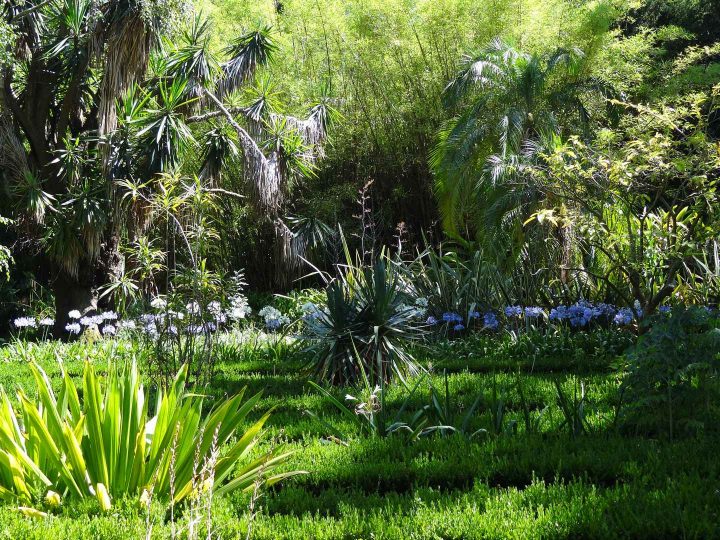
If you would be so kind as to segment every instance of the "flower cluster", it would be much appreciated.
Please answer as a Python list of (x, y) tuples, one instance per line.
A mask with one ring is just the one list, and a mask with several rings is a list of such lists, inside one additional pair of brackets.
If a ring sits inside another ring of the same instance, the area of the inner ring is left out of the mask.
[(301, 306), (301, 310), (303, 314), (302, 318), (306, 323), (321, 319), (323, 312), (315, 303), (311, 302), (307, 302)]
[(266, 327), (271, 330), (276, 330), (290, 323), (290, 319), (275, 308), (271, 306), (264, 306), (257, 314), (264, 319)]
[(24, 328), (36, 328), (37, 324), (36, 319), (33, 317), (24, 316), (16, 318), (13, 322), (14, 326), (19, 329)]
[(524, 311), (526, 318), (532, 319), (541, 318), (546, 314), (542, 308), (535, 306), (530, 307), (526, 307)]
[[(629, 308), (617, 308), (611, 305), (603, 303), (593, 304), (586, 301), (582, 300), (570, 306), (561, 305), (555, 308), (550, 311), (549, 320), (557, 322), (567, 322), (573, 327), (586, 327), (592, 322), (606, 323), (612, 321), (617, 325), (624, 326), (631, 324), (635, 318), (633, 311)], [(642, 317), (642, 310), (637, 306), (636, 312), (638, 317)]]
[(454, 323), (459, 324), (463, 322), (464, 318), (460, 315), (454, 312), (447, 312), (442, 314), (442, 320), (447, 323)]
[(499, 321), (496, 314), (493, 312), (486, 312), (483, 318), (484, 327), (488, 329), (493, 330), (497, 329), (499, 325)]
[(251, 315), (252, 311), (245, 296), (238, 294), (230, 298), (230, 307), (227, 313), (228, 318), (234, 321), (238, 321), (246, 318)]

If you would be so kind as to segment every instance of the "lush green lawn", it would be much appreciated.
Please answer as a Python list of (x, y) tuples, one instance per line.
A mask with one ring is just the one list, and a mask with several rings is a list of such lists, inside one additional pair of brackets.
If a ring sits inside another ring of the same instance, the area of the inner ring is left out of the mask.
[[(452, 409), (466, 412), (480, 392), (485, 395), (472, 422), (472, 430), (486, 428), (491, 434), (470, 440), (460, 436), (430, 437), (412, 443), (402, 435), (385, 438), (363, 436), (308, 385), (299, 358), (274, 361), (266, 354), (247, 355), (241, 348), (225, 350), (211, 393), (231, 393), (244, 386), (266, 392), (257, 413), (275, 407), (263, 445), (284, 445), (297, 451), (286, 468), (309, 471), (262, 495), (261, 509), (253, 523), (253, 538), (501, 538), (716, 537), (720, 535), (720, 460), (716, 459), (720, 438), (711, 434), (671, 442), (621, 434), (612, 428), (618, 375), (610, 367), (613, 354), (584, 352), (585, 364), (577, 358), (563, 358), (563, 349), (536, 354), (475, 342), (421, 351), (422, 363), (434, 370), (409, 400), (407, 410), (412, 412), (429, 403), (429, 381), (444, 393), (443, 369), (447, 370)], [(133, 538), (145, 536), (146, 519), (134, 500), (116, 501), (112, 512), (103, 516), (94, 502), (64, 505), (57, 515), (40, 520), (23, 517), (11, 504), (0, 509), (0, 538)], [(101, 367), (109, 356), (117, 364), (133, 354), (133, 346), (103, 344), (92, 347), (76, 345), (30, 351), (53, 377), (57, 372), (56, 351), (72, 375), (78, 376), (86, 356)], [(569, 394), (581, 380), (587, 390), (589, 433), (573, 438), (563, 425), (553, 380), (558, 378)], [(246, 537), (249, 495), (237, 493), (215, 501), (214, 537)], [(4, 349), (5, 362), (0, 365), (0, 381), (8, 391), (19, 385), (33, 393), (29, 370), (15, 352)], [(504, 399), (506, 434), (493, 435), (492, 388)], [(172, 534), (162, 506), (158, 503), (153, 513), (153, 536), (160, 538)], [(386, 407), (399, 410), (407, 394), (399, 385), (389, 391)], [(525, 433), (524, 410), (535, 420), (542, 414), (538, 433)], [(343, 445), (328, 437), (332, 428), (345, 434)], [(516, 389), (519, 376), (523, 385), (524, 401)], [(338, 388), (338, 397), (356, 391)], [(305, 413), (309, 409), (323, 420)]]

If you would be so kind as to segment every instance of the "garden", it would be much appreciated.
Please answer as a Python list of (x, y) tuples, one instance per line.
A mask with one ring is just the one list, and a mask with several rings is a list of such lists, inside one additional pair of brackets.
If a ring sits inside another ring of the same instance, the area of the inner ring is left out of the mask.
[(720, 538), (720, 213), (720, 6), (719, 2), (582, 0), (355, 0), (304, 2), (297, 0), (8, 0), (0, 24), (0, 178), (4, 196), (0, 201), (0, 538), (230, 539)]

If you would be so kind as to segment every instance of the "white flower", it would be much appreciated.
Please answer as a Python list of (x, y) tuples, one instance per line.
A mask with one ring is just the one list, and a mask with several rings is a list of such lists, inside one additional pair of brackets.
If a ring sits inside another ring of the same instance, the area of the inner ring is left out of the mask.
[(14, 320), (15, 327), (20, 328), (36, 328), (36, 320), (32, 317), (19, 317)]
[(228, 312), (229, 319), (237, 320), (242, 319), (248, 316), (252, 313), (252, 309), (249, 306), (245, 297), (241, 295), (236, 295), (230, 299), (231, 306)]
[(121, 329), (125, 329), (132, 330), (136, 328), (136, 324), (135, 321), (131, 320), (122, 320), (124, 321), (119, 321), (118, 326)]
[(151, 302), (151, 307), (155, 309), (164, 309), (167, 305), (166, 301), (161, 297), (155, 297)]
[(189, 314), (198, 314), (200, 311), (200, 306), (196, 301), (192, 301), (186, 305), (186, 308)]
[(54, 319), (47, 317), (40, 319), (39, 324), (42, 326), (53, 326), (55, 323)]
[(222, 311), (221, 303), (217, 301), (213, 301), (208, 304), (207, 308), (210, 313), (214, 315), (216, 315)]
[(112, 311), (108, 311), (101, 314), (102, 319), (107, 321), (112, 320), (117, 320), (118, 316), (116, 312)]
[(78, 310), (72, 310), (68, 313), (68, 317), (71, 319), (80, 319), (81, 315), (80, 311)]
[(275, 308), (271, 306), (265, 306), (259, 311), (258, 315), (264, 318), (266, 327), (272, 330), (278, 329), (282, 326), (290, 323), (290, 319)]
[(115, 335), (117, 330), (115, 326), (113, 325), (105, 325), (102, 330), (103, 335), (111, 335), (111, 336)]
[(82, 331), (80, 324), (76, 323), (69, 323), (65, 326), (65, 330), (71, 334), (78, 334)]
[(80, 324), (84, 326), (98, 326), (104, 322), (102, 316), (98, 315), (92, 316), (85, 316), (80, 319)]

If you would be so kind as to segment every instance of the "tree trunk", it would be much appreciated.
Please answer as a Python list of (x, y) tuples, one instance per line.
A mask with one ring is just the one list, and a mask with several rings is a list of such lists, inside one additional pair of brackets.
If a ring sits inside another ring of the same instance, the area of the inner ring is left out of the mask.
[(59, 338), (68, 337), (65, 328), (69, 321), (68, 313), (72, 310), (78, 310), (82, 314), (97, 308), (97, 297), (94, 290), (92, 278), (92, 273), (89, 268), (81, 269), (78, 277), (69, 276), (64, 270), (57, 271), (53, 284), (53, 291), (55, 299), (55, 316), (54, 337)]

